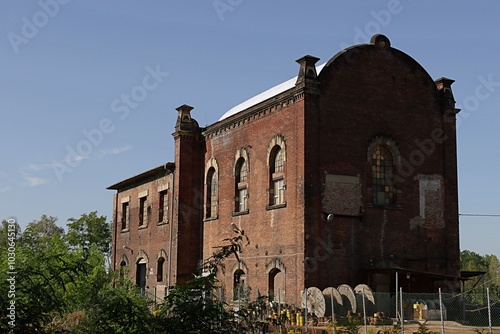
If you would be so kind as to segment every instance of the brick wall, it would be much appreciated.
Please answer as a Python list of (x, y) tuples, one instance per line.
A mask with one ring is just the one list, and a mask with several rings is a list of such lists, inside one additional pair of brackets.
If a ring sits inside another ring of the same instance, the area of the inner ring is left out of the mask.
[[(135, 281), (137, 262), (142, 259), (146, 260), (146, 285), (149, 293), (155, 294), (155, 289), (163, 291), (169, 280), (168, 273), (168, 260), (171, 224), (172, 220), (171, 202), (172, 196), (172, 175), (163, 170), (143, 178), (134, 180), (119, 190), (115, 196), (115, 205), (113, 227), (113, 267), (119, 271), (121, 262), (125, 261), (129, 270), (129, 276)], [(163, 218), (160, 222), (160, 191), (168, 191), (167, 199), (168, 211), (164, 212)], [(129, 202), (129, 216), (127, 229), (122, 229), (121, 220), (123, 215), (122, 206), (124, 202)], [(139, 206), (140, 198), (146, 196), (146, 213), (144, 217), (144, 224), (140, 227), (139, 220)], [(165, 260), (163, 274), (160, 278), (157, 277), (158, 271), (158, 260), (162, 256)], [(160, 298), (164, 292), (157, 292)], [(176, 283), (170, 276), (171, 284)]]

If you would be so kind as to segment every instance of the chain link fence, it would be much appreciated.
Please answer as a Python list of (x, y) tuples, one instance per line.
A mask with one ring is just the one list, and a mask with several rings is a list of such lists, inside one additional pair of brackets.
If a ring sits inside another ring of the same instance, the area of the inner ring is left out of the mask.
[[(447, 293), (403, 293), (374, 293), (368, 296), (356, 295), (355, 310), (353, 304), (346, 300), (341, 304), (334, 304), (335, 329), (331, 324), (331, 312), (327, 311), (324, 317), (315, 318), (311, 313), (306, 316), (304, 309), (297, 308), (291, 310), (278, 307), (267, 309), (267, 316), (263, 316), (263, 320), (271, 320), (270, 333), (354, 333), (375, 334), (426, 333), (430, 334), (441, 333), (481, 333), (500, 334), (500, 290), (478, 289), (468, 292), (455, 294)], [(332, 306), (327, 300), (326, 310)], [(353, 326), (350, 320), (354, 320), (357, 326)], [(281, 326), (277, 326), (277, 322), (281, 322)], [(345, 325), (350, 322), (350, 327)]]
[[(355, 315), (361, 322), (360, 333), (422, 333), (421, 324), (425, 324), (426, 333), (500, 333), (500, 294), (498, 290), (494, 291), (487, 289), (476, 289), (476, 290), (458, 294), (444, 293), (393, 293), (373, 293), (373, 298), (366, 298), (362, 303), (363, 297), (359, 296)], [(353, 311), (346, 310), (345, 303), (341, 306), (337, 305), (336, 315), (341, 319)]]

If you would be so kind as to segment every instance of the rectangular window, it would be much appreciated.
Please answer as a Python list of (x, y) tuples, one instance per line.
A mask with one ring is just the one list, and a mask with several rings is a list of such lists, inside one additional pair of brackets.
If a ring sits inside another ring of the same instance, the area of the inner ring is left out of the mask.
[(123, 204), (122, 202), (122, 206), (121, 225), (121, 229), (124, 230), (128, 228), (129, 228), (129, 202), (124, 202)]
[(168, 198), (168, 190), (164, 190), (159, 193), (159, 213), (158, 222), (167, 222), (168, 220), (168, 207), (169, 203)]
[(273, 180), (273, 205), (285, 204), (284, 203), (284, 181), (283, 179)]
[(237, 206), (238, 212), (243, 212), (247, 211), (248, 207), (247, 206), (247, 201), (248, 195), (247, 188), (243, 188), (238, 190), (238, 208)]
[(279, 149), (276, 153), (274, 164), (274, 173), (282, 173), (284, 170), (284, 163), (283, 154), (283, 150)]
[(217, 181), (214, 177), (211, 183), (210, 192), (210, 212), (209, 217), (216, 217), (217, 215), (217, 205), (216, 207), (217, 199)]
[(139, 198), (139, 226), (143, 226), (146, 225), (147, 221), (146, 221), (148, 216), (147, 213), (147, 196), (146, 196)]

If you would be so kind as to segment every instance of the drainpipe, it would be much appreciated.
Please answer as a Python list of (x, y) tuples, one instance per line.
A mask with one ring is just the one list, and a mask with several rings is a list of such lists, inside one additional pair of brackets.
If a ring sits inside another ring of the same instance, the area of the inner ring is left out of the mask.
[(169, 245), (168, 266), (168, 271), (167, 290), (167, 294), (168, 296), (169, 292), (171, 284), (171, 279), (172, 257), (172, 244), (173, 236), (172, 236), (174, 220), (174, 205), (175, 199), (174, 201), (175, 181), (175, 170), (173, 170), (172, 173), (172, 188), (170, 192), (171, 198), (171, 210), (170, 215), (171, 217), (169, 229)]
[(116, 255), (117, 244), (116, 246), (117, 238), (117, 219), (118, 213), (117, 209), (118, 203), (118, 190), (114, 197), (115, 201), (114, 205), (113, 220), (112, 225), (113, 223), (113, 240), (114, 238), (113, 245), (113, 254), (112, 259), (113, 263), (112, 265), (113, 271), (116, 271), (116, 259), (117, 253)]

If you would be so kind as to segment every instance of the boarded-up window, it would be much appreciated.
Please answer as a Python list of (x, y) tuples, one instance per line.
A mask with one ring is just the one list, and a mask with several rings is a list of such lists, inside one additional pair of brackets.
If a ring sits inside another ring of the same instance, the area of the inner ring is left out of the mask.
[(419, 215), (410, 220), (410, 224), (411, 230), (417, 226), (420, 226), (426, 228), (442, 228), (445, 226), (444, 215), (444, 187), (442, 177), (438, 175), (424, 175), (418, 174), (417, 178), (419, 182)]
[(323, 197), (323, 207), (325, 212), (344, 215), (356, 216), (360, 215), (362, 203), (361, 202), (361, 189), (360, 178), (357, 176), (352, 176), (331, 174), (327, 174), (325, 180), (325, 187)]

